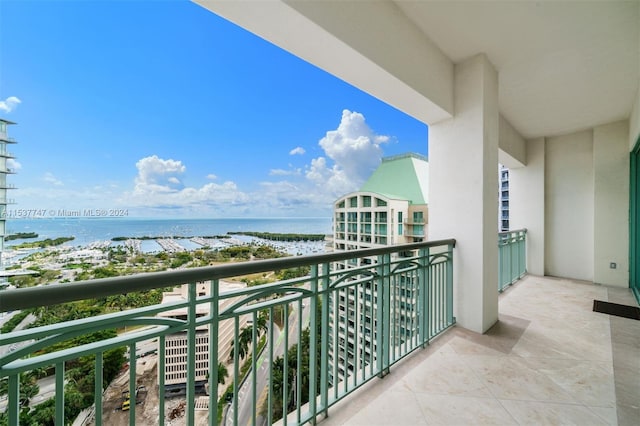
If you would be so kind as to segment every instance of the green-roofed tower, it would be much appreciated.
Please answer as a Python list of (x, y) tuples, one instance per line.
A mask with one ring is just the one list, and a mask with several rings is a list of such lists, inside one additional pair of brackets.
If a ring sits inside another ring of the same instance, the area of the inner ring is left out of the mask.
[[(333, 246), (335, 251), (344, 251), (423, 241), (427, 238), (428, 188), (429, 167), (426, 157), (412, 153), (385, 158), (359, 191), (344, 195), (334, 202), (334, 221)], [(374, 344), (376, 333), (373, 315), (375, 300), (371, 295), (376, 293), (377, 284), (373, 284), (374, 289), (363, 286), (352, 286), (345, 289), (336, 303), (340, 306), (331, 313), (330, 324), (338, 324), (338, 337), (343, 343), (335, 347), (339, 353), (329, 353), (330, 379), (333, 384), (346, 378), (345, 372), (359, 370), (371, 362), (375, 362), (376, 354)], [(390, 322), (395, 325), (392, 345), (401, 345), (405, 336), (416, 335), (415, 311), (406, 310), (405, 306), (415, 306), (417, 293), (413, 277), (407, 276), (401, 280), (403, 289), (391, 290), (392, 298), (400, 297), (392, 314), (398, 317)], [(339, 271), (377, 262), (377, 257), (372, 257), (333, 263), (333, 269)], [(345, 348), (360, 347), (362, 356), (351, 355)], [(356, 343), (353, 331), (361, 329), (363, 338)]]
[(360, 189), (360, 192), (372, 192), (384, 195), (390, 198), (407, 200), (413, 204), (422, 204), (426, 205), (428, 202), (428, 161), (426, 157), (413, 153), (384, 158), (379, 166)]

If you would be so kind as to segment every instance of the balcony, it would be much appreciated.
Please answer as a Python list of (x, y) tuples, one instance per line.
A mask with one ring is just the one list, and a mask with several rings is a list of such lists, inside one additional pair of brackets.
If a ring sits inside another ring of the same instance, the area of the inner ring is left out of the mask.
[[(8, 407), (8, 424), (17, 425), (26, 401), (21, 394), (21, 375), (37, 369), (48, 372), (55, 389), (55, 424), (66, 424), (65, 415), (72, 369), (80, 358), (92, 360), (91, 379), (96, 424), (140, 422), (144, 406), (119, 411), (123, 391), (135, 396), (148, 362), (155, 362), (159, 371), (167, 371), (169, 352), (175, 356), (175, 335), (187, 342), (182, 362), (186, 371), (184, 383), (185, 400), (194, 402), (185, 406), (186, 424), (194, 424), (202, 416), (214, 419), (224, 416), (227, 424), (274, 423), (285, 406), (296, 424), (308, 422), (322, 414), (344, 397), (369, 382), (388, 374), (392, 366), (424, 346), (453, 325), (453, 282), (454, 239), (348, 252), (285, 258), (28, 288), (4, 291), (0, 299), (0, 311), (7, 312), (40, 307), (48, 309), (57, 304), (78, 301), (98, 303), (110, 296), (188, 284), (188, 299), (72, 320), (0, 335), (0, 378), (7, 380), (8, 397), (1, 405)], [(220, 284), (224, 279), (309, 265), (311, 275), (265, 285), (220, 291)], [(166, 424), (168, 417), (165, 400), (175, 383), (168, 384), (164, 374), (159, 374), (156, 382), (146, 386), (147, 396), (158, 403), (145, 404), (155, 411), (154, 424)], [(141, 350), (158, 353), (131, 363), (113, 378), (113, 350), (139, 355)], [(217, 389), (219, 362), (226, 364), (232, 380), (217, 392), (204, 396), (203, 388)], [(347, 294), (352, 302), (344, 316), (336, 317), (329, 312), (339, 312), (341, 296)], [(355, 331), (370, 323), (376, 324), (368, 335), (339, 333), (340, 327)], [(219, 342), (223, 322), (233, 323), (233, 337)], [(220, 349), (231, 346), (233, 355), (230, 359), (218, 359)], [(201, 342), (207, 340), (209, 359), (201, 360)], [(347, 269), (332, 268), (333, 263), (346, 261), (355, 266)], [(207, 383), (196, 380), (202, 373), (203, 361), (208, 372)], [(376, 263), (359, 266), (358, 260), (376, 257)], [(347, 365), (329, 364), (329, 359), (348, 359)], [(249, 337), (249, 347), (242, 348), (241, 336)], [(249, 327), (241, 328), (241, 320), (248, 318)], [(74, 341), (70, 347), (62, 348), (59, 343)], [(338, 345), (342, 338), (353, 346)], [(209, 292), (200, 292), (204, 282)], [(318, 396), (308, 401), (308, 393)], [(373, 306), (365, 300), (377, 300)]]
[(640, 349), (640, 321), (592, 312), (593, 299), (632, 305), (636, 303), (628, 289), (592, 285), (581, 281), (528, 275), (499, 297), (499, 321), (486, 334), (478, 334), (459, 327), (454, 328), (394, 368), (385, 378), (368, 384), (364, 389), (336, 405), (322, 425), (367, 424), (383, 425), (472, 424), (528, 425), (539, 424), (637, 425), (640, 396), (640, 367), (637, 354)]

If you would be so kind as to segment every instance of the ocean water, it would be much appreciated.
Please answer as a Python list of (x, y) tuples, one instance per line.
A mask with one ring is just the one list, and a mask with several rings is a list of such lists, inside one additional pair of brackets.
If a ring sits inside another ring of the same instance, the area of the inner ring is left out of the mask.
[[(229, 232), (251, 231), (258, 232), (312, 234), (331, 234), (332, 230), (331, 218), (241, 218), (217, 219), (146, 219), (124, 218), (54, 218), (32, 219), (7, 219), (7, 235), (22, 232), (34, 232), (38, 234), (37, 240), (48, 238), (69, 237), (75, 237), (69, 244), (75, 246), (83, 246), (96, 242), (110, 240), (115, 237), (171, 237), (175, 236), (182, 237), (225, 235)], [(25, 241), (34, 241), (34, 239), (20, 240), (7, 241), (6, 247)]]

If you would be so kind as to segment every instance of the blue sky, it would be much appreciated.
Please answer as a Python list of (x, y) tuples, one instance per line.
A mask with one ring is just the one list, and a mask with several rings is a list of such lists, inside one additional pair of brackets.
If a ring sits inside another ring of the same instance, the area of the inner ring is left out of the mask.
[(20, 144), (9, 147), (17, 155), (16, 173), (8, 180), (19, 188), (8, 195), (18, 203), (12, 209), (42, 209), (51, 213), (63, 209), (127, 209), (130, 217), (316, 217), (329, 215), (334, 198), (358, 188), (383, 157), (413, 151), (427, 156), (427, 126), (188, 1), (34, 1), (0, 0), (0, 117), (19, 123), (8, 131)]

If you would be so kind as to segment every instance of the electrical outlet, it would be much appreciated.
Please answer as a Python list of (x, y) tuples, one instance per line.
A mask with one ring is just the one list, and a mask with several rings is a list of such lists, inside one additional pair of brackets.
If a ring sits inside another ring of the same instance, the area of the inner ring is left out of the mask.
[(615, 269), (617, 268), (617, 264), (614, 262), (610, 262), (610, 269)]

